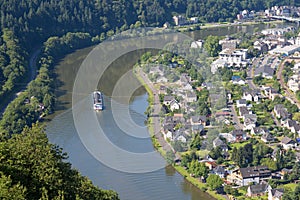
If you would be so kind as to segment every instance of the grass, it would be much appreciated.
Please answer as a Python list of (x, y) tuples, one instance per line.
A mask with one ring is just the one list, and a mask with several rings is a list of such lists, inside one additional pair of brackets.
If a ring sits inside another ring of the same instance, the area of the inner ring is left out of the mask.
[(241, 147), (243, 147), (247, 144), (251, 142), (249, 141), (244, 141), (246, 142), (233, 143), (229, 145), (233, 148), (236, 147), (237, 149)]
[(216, 193), (215, 191), (207, 190), (207, 186), (206, 184), (201, 182), (196, 178), (190, 176), (189, 174), (183, 167), (179, 166), (174, 166), (176, 170), (192, 184), (201, 190), (204, 191), (206, 190), (207, 193), (213, 197), (218, 200), (225, 200), (225, 198), (221, 195)]
[(285, 189), (286, 190), (294, 191), (297, 185), (296, 183), (288, 183), (290, 184), (285, 184), (281, 186), (278, 186)]

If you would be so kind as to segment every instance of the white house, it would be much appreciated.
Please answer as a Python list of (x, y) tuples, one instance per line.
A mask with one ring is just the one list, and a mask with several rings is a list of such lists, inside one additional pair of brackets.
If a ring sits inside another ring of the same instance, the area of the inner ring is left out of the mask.
[(243, 107), (247, 107), (247, 103), (245, 99), (241, 99), (236, 101), (237, 107), (238, 108)]
[(171, 101), (170, 104), (170, 109), (173, 113), (174, 110), (179, 110), (180, 109), (180, 105), (175, 99)]
[(297, 143), (291, 139), (287, 137), (285, 137), (281, 140), (280, 144), (282, 145), (285, 150), (287, 150), (295, 148), (297, 145)]
[(224, 49), (219, 53), (219, 57), (224, 60), (225, 60), (228, 65), (231, 66), (246, 66), (248, 62), (246, 59), (247, 59), (247, 49), (234, 50), (230, 49)]

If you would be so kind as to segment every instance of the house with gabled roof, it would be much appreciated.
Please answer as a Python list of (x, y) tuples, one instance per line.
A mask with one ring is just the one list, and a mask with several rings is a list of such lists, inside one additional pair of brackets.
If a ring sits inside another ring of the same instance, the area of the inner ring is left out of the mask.
[(300, 134), (300, 126), (297, 122), (297, 121), (289, 119), (287, 119), (287, 120), (283, 122), (283, 126), (289, 129), (290, 131), (291, 129), (291, 132)]
[(256, 77), (261, 75), (263, 78), (272, 79), (274, 75), (275, 72), (274, 69), (268, 66), (261, 66), (263, 67), (259, 67), (255, 69), (255, 71), (254, 76)]
[(175, 101), (175, 97), (174, 96), (166, 95), (165, 97), (164, 95), (163, 104), (167, 105), (171, 105), (170, 104), (174, 99)]
[(279, 118), (283, 120), (285, 120), (291, 117), (290, 112), (289, 114), (286, 108), (285, 108), (283, 104), (278, 104), (274, 106), (274, 112), (277, 118)]
[(262, 135), (270, 131), (265, 127), (255, 127), (251, 128), (250, 134), (251, 133), (253, 135)]
[(297, 145), (297, 143), (295, 141), (288, 137), (284, 137), (284, 139), (283, 137), (280, 143), (283, 147), (286, 151), (287, 150), (295, 148)]
[(232, 171), (232, 172), (228, 177), (227, 175), (227, 180), (228, 182), (236, 184), (240, 186), (247, 186), (254, 183), (254, 184), (258, 184), (262, 181), (267, 180), (271, 178), (271, 172), (268, 167), (264, 166), (256, 166), (252, 167), (240, 168)]
[(260, 184), (252, 185), (248, 186), (247, 192), (247, 196), (249, 197), (253, 197), (262, 196), (268, 192), (268, 187), (269, 185), (265, 183)]
[(217, 165), (219, 166), (215, 167), (215, 169), (213, 171), (214, 174), (218, 175), (221, 179), (225, 178), (226, 174), (226, 172), (223, 166)]
[(250, 130), (255, 127), (256, 127), (257, 117), (257, 115), (255, 114), (247, 114), (243, 116), (244, 122), (244, 130)]
[(248, 110), (248, 108), (244, 106), (240, 107), (239, 108), (239, 115), (243, 117), (244, 115), (248, 114), (252, 114), (252, 111)]
[(230, 142), (236, 142), (245, 141), (247, 139), (246, 134), (243, 130), (234, 130), (229, 133), (231, 136), (230, 138), (232, 138), (232, 141), (227, 141)]
[(228, 147), (226, 143), (218, 137), (214, 139), (213, 142), (213, 148), (220, 147), (222, 151), (228, 151)]
[(282, 188), (277, 189), (273, 189), (270, 187), (269, 186), (268, 195), (268, 200), (281, 200), (283, 196), (284, 192), (284, 189)]
[(194, 115), (196, 116), (192, 116), (191, 115), (190, 120), (191, 125), (199, 125), (201, 124), (205, 126), (207, 122), (207, 117), (203, 115)]
[(247, 107), (247, 103), (246, 99), (241, 99), (236, 101), (237, 107), (238, 108), (243, 107)]
[(267, 132), (266, 133), (262, 135), (261, 140), (266, 143), (270, 143), (275, 141), (275, 138), (271, 133)]

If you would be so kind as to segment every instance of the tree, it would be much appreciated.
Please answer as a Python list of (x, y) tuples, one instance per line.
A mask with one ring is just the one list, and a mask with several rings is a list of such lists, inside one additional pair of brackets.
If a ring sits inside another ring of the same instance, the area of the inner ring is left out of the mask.
[(220, 47), (219, 42), (220, 38), (217, 36), (213, 36), (211, 35), (207, 37), (205, 41), (204, 47), (206, 51), (207, 51), (209, 55), (213, 57), (217, 56), (220, 50), (221, 50), (221, 45)]
[(201, 138), (199, 134), (196, 134), (193, 139), (190, 145), (190, 149), (200, 150), (201, 146), (202, 139)]
[(214, 174), (210, 174), (207, 179), (207, 181), (206, 179), (207, 183), (211, 190), (215, 190), (219, 188), (223, 185), (224, 182), (223, 181), (219, 176)]
[(193, 159), (189, 165), (188, 167), (189, 169), (188, 168), (189, 173), (191, 173), (196, 177), (202, 177), (206, 178), (208, 174), (209, 170), (208, 169), (203, 162), (199, 162), (198, 160)]
[(173, 164), (174, 163), (175, 155), (172, 151), (167, 151), (166, 155), (166, 159), (168, 164)]

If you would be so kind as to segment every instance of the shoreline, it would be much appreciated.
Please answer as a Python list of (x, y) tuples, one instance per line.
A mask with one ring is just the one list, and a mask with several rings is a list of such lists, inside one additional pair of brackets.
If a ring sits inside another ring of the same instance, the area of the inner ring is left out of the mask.
[(284, 23), (284, 21), (278, 20), (273, 20), (275, 21), (271, 21), (255, 22), (255, 21), (236, 23), (225, 22), (221, 23), (205, 23), (204, 25), (198, 24), (187, 25), (181, 26), (174, 26), (172, 29), (176, 30), (180, 32), (187, 32), (199, 30), (203, 30), (207, 29), (216, 28), (220, 27), (220, 28), (224, 27), (239, 26), (245, 26), (261, 24), (275, 24)]
[[(203, 183), (191, 176), (189, 174), (184, 168), (178, 165), (171, 164), (174, 169), (185, 179), (191, 184), (198, 188), (201, 191), (206, 193), (216, 200), (226, 200), (226, 199), (223, 195), (218, 194), (214, 191), (209, 190), (205, 183)], [(162, 145), (159, 141), (154, 132), (153, 124), (151, 123), (151, 119), (153, 118), (148, 118), (148, 122), (147, 124), (148, 130), (150, 134), (153, 146), (162, 156), (166, 161), (166, 154), (167, 152), (163, 149)], [(147, 110), (153, 106), (149, 103), (154, 101), (154, 94), (153, 96), (154, 91), (152, 91), (150, 87), (140, 75), (137, 70), (141, 70), (143, 69), (139, 66), (134, 66), (134, 74), (146, 90), (149, 96), (148, 97), (148, 102), (149, 102)]]

